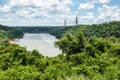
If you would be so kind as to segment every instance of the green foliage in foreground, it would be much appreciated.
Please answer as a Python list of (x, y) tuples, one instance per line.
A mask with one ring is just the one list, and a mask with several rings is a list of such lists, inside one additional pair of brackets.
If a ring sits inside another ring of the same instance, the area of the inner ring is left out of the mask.
[[(80, 33), (76, 35), (69, 34), (62, 38), (57, 42), (56, 41), (56, 46), (60, 47), (60, 49), (62, 49), (64, 54), (59, 54), (58, 56), (54, 57), (46, 57), (42, 56), (39, 52), (35, 50), (31, 51), (28, 51), (24, 48), (14, 44), (10, 44), (0, 45), (0, 80), (119, 80), (120, 78), (120, 48), (119, 39), (115, 38), (99, 38), (93, 37), (85, 38), (82, 33)], [(75, 45), (72, 44), (75, 43)]]
[[(18, 32), (14, 29), (9, 29), (6, 27), (0, 27), (0, 39), (1, 43), (4, 42), (3, 44), (0, 44), (0, 80), (120, 80), (120, 39), (116, 37), (119, 37), (119, 32), (115, 33), (116, 34), (112, 36), (116, 36), (114, 37), (109, 37), (113, 34), (109, 35), (103, 30), (109, 31), (108, 24), (109, 23), (105, 24), (99, 26), (105, 26), (105, 28), (101, 31), (103, 27), (95, 28), (93, 28), (97, 25), (90, 29), (86, 26), (85, 28), (76, 26), (71, 28), (72, 27), (62, 29), (62, 31), (58, 31), (63, 34), (58, 33), (59, 37), (64, 36), (65, 32), (69, 32), (69, 34), (58, 40), (55, 44), (58, 47), (62, 50), (63, 54), (59, 54), (58, 56), (54, 57), (45, 57), (40, 54), (37, 50), (29, 51), (28, 52), (25, 48), (15, 44), (9, 44), (4, 41), (6, 41), (10, 39), (12, 39), (19, 36), (14, 33)], [(115, 27), (109, 28), (115, 31), (111, 33), (114, 33), (118, 29), (119, 31), (119, 22), (114, 22), (109, 24), (114, 25), (118, 25)], [(81, 28), (83, 32), (84, 33), (79, 32)], [(96, 37), (95, 37), (91, 35), (94, 33)], [(96, 38), (98, 37), (105, 37), (107, 38)], [(100, 32), (96, 31), (98, 28)], [(92, 30), (93, 32), (92, 34), (91, 32)], [(101, 33), (104, 32), (106, 33)], [(101, 35), (104, 34), (106, 35)]]
[(69, 55), (73, 53), (76, 54), (74, 53), (82, 52), (85, 46), (85, 41), (83, 36), (82, 33), (78, 33), (77, 35), (73, 36), (72, 34), (68, 34), (64, 37), (58, 41), (56, 42), (56, 46), (58, 46), (61, 50), (62, 48), (63, 53), (67, 53), (65, 54)]

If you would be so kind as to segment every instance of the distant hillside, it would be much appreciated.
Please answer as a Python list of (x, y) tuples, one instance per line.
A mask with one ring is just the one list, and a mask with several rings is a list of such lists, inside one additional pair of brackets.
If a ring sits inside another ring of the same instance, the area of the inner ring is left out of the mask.
[(11, 39), (18, 38), (23, 36), (23, 33), (19, 30), (18, 30), (15, 28), (8, 27), (6, 26), (0, 25), (0, 44), (4, 42), (6, 42)]
[(107, 22), (100, 24), (86, 25), (71, 26), (65, 27), (61, 26), (60, 28), (60, 26), (58, 27), (59, 26), (54, 27), (50, 26), (44, 27), (34, 27), (30, 26), (29, 28), (29, 26), (25, 27), (16, 27), (16, 28), (24, 33), (49, 33), (56, 36), (58, 38), (62, 37), (63, 36), (67, 33), (70, 33), (75, 34), (80, 31), (81, 31), (83, 32), (85, 37), (95, 36), (98, 37), (109, 37), (113, 36), (118, 38), (119, 36), (120, 38), (120, 21), (111, 21), (113, 22), (105, 23)]
[[(18, 30), (22, 31), (23, 33), (50, 33), (50, 34), (54, 35), (59, 38), (61, 34), (60, 34), (62, 32), (63, 33), (63, 31), (60, 31), (64, 29), (64, 27), (63, 26), (60, 27), (60, 26), (56, 26), (56, 27), (55, 26), (53, 27), (53, 26), (50, 26), (48, 27), (48, 26), (47, 27), (31, 27), (30, 25), (29, 27), (27, 26), (27, 27), (20, 27), (20, 26), (19, 27), (16, 27)], [(59, 34), (60, 34), (60, 35)]]
[(112, 37), (110, 36), (120, 37), (120, 21), (114, 21), (107, 23), (99, 24), (95, 25), (97, 24), (89, 25), (88, 25), (82, 29), (85, 34), (85, 36), (93, 36), (93, 35), (97, 37)]
[(51, 34), (52, 34), (58, 37), (61, 37), (67, 33), (70, 33), (75, 34), (80, 31), (81, 31), (85, 34), (83, 35), (87, 37), (93, 36), (100, 37), (109, 37), (113, 36), (118, 38), (119, 36), (120, 38), (120, 21), (111, 21), (113, 22), (99, 24), (87, 25), (72, 26), (66, 27), (67, 28), (62, 28), (59, 30), (51, 32)]
[(53, 26), (47, 27), (30, 27), (26, 26), (28, 27), (16, 27), (17, 29), (25, 33), (49, 33), (55, 30), (58, 30), (62, 28), (63, 27), (51, 27)]

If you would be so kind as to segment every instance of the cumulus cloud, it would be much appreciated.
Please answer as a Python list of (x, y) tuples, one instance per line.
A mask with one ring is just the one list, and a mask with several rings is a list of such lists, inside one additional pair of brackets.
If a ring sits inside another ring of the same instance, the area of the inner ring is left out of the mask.
[(0, 18), (0, 22), (3, 22), (5, 20), (1, 19)]
[(99, 3), (104, 4), (108, 3), (112, 0), (86, 0), (87, 2), (86, 3), (82, 3), (80, 4), (78, 9), (91, 9), (95, 8), (95, 3)]
[(109, 3), (111, 1), (109, 0), (98, 0), (98, 2), (103, 3)]
[(92, 9), (96, 6), (92, 3), (88, 2), (86, 3), (81, 3), (79, 7), (79, 9)]
[(116, 21), (120, 20), (120, 7), (118, 6), (111, 6), (104, 4), (100, 7), (98, 7), (97, 12), (96, 10), (97, 14), (96, 16), (94, 12), (87, 12), (85, 16), (80, 16), (79, 19), (80, 23), (87, 24), (91, 24), (105, 22), (112, 21)]
[(3, 12), (7, 13), (8, 12), (10, 11), (10, 7), (6, 4), (2, 7), (0, 7), (0, 11)]
[(98, 8), (98, 11), (100, 15), (97, 17), (101, 20), (108, 21), (106, 20), (110, 21), (115, 20), (120, 20), (120, 8), (117, 6), (109, 6), (105, 4), (103, 6)]
[(83, 16), (79, 17), (79, 19), (80, 23), (87, 24), (92, 24), (97, 23), (97, 19), (94, 14), (93, 12), (87, 12), (85, 16)]
[[(80, 16), (80, 23), (88, 23), (92, 24), (93, 23), (99, 23), (107, 21), (120, 20), (120, 7), (118, 5), (112, 6), (108, 6), (110, 5), (106, 3), (110, 3), (111, 0), (86, 0), (86, 3), (82, 3), (80, 4), (78, 9), (80, 10), (83, 9), (88, 10), (89, 9), (93, 9), (93, 12), (86, 12), (88, 13), (84, 16)], [(100, 4), (103, 6), (96, 8), (98, 7), (94, 5), (98, 5), (96, 4)]]
[(87, 12), (87, 15), (86, 16), (82, 16), (81, 19), (93, 19), (94, 17), (94, 16), (93, 12)]
[(105, 4), (103, 3), (108, 3), (112, 0), (87, 0), (93, 3), (98, 3)]
[[(6, 14), (11, 16), (10, 17), (14, 19), (11, 20), (15, 20), (20, 21), (25, 23), (26, 22), (39, 22), (37, 21), (41, 22), (44, 21), (46, 23), (47, 22), (52, 24), (51, 20), (52, 21), (53, 21), (55, 25), (63, 22), (62, 19), (63, 21), (65, 17), (70, 17), (68, 16), (69, 14), (74, 15), (70, 13), (75, 13), (73, 12), (72, 12), (70, 6), (74, 4), (73, 3), (72, 0), (7, 0), (7, 3), (5, 5), (1, 6), (0, 7), (0, 12), (2, 12), (4, 14), (5, 12), (9, 14)], [(5, 18), (6, 18), (8, 17), (4, 15), (4, 19)], [(10, 15), (11, 13), (13, 15)], [(29, 19), (28, 21), (26, 20)], [(14, 18), (13, 17), (14, 14)]]
[[(71, 25), (75, 24), (75, 18), (77, 14), (79, 18), (79, 23), (82, 24), (87, 24), (98, 23), (101, 21), (103, 22), (107, 20), (111, 21), (112, 20), (120, 20), (120, 7), (118, 6), (109, 6), (109, 4), (111, 0), (84, 0), (87, 2), (81, 3), (79, 6), (79, 3), (77, 3), (79, 7), (77, 7), (78, 10), (79, 8), (79, 11), (76, 11), (76, 4), (75, 4), (74, 0), (5, 0), (6, 3), (5, 3), (1, 5), (0, 3), (0, 22), (9, 25), (64, 25), (64, 20), (66, 17), (67, 23), (67, 25)], [(99, 5), (100, 3), (100, 7)], [(84, 10), (86, 11), (83, 11)]]

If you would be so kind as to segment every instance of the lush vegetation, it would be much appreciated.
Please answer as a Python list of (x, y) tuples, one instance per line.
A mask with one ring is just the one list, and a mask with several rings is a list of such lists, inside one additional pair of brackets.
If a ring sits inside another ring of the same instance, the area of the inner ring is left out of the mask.
[(68, 63), (71, 63), (71, 66), (70, 66), (73, 72), (77, 75), (83, 74), (85, 76), (91, 80), (119, 80), (120, 78), (120, 68), (119, 70), (120, 64), (120, 58), (119, 54), (120, 52), (120, 48), (119, 39), (115, 38), (100, 38), (92, 37), (86, 38), (82, 36), (82, 33), (78, 33), (77, 35), (70, 35), (72, 34), (67, 35), (58, 41), (56, 42), (56, 46), (60, 47), (60, 48), (66, 56), (66, 61), (67, 59)]
[(92, 37), (90, 36), (101, 37), (105, 38), (108, 37), (114, 37), (112, 36), (119, 38), (120, 36), (120, 21), (111, 21), (113, 22), (98, 24), (89, 25), (85, 25), (71, 26), (64, 28), (58, 29), (57, 28), (55, 32), (55, 30), (50, 33), (52, 34), (58, 37), (58, 38), (62, 37), (67, 33), (75, 34), (80, 31), (83, 32), (85, 37)]
[(104, 37), (102, 38), (114, 36), (116, 37), (120, 37), (120, 21), (114, 21), (107, 23), (108, 22), (100, 24), (86, 25), (71, 26), (65, 27), (61, 26), (57, 27), (53, 26), (55, 27), (50, 26), (52, 27), (48, 26), (50, 27), (31, 27), (33, 26), (29, 27), (20, 27), (20, 26), (16, 28), (18, 29), (25, 33), (49, 33), (56, 36), (58, 38), (65, 36), (67, 32), (68, 33), (75, 34), (80, 31), (83, 32), (85, 37), (95, 36), (98, 37)]
[[(64, 29), (64, 27), (62, 26), (56, 26), (58, 27), (54, 26), (48, 26), (50, 27), (45, 26), (47, 27), (37, 26), (38, 27), (34, 26), (36, 27), (30, 26), (32, 27), (25, 27), (20, 26), (16, 27), (16, 28), (24, 33), (49, 33), (56, 36), (58, 39), (60, 37), (63, 32), (64, 31), (59, 31)], [(58, 35), (58, 33), (59, 33), (59, 34)]]
[(19, 38), (23, 36), (23, 35), (22, 31), (18, 30), (15, 28), (11, 28), (6, 26), (0, 25), (0, 44), (5, 42), (5, 43), (12, 39)]
[[(104, 24), (109, 25), (113, 23), (117, 26), (110, 29), (111, 31), (114, 28), (114, 33), (118, 31), (115, 30), (118, 30), (119, 26), (119, 22), (111, 22), (109, 23), (105, 23), (100, 25), (103, 25), (100, 29), (101, 32), (94, 31), (98, 29), (99, 24), (95, 26), (89, 25), (88, 26), (84, 25), (85, 27), (80, 26), (72, 27), (68, 27), (64, 29), (61, 30), (62, 35), (61, 33), (60, 35), (58, 31), (59, 37), (62, 36), (55, 44), (57, 48), (58, 46), (62, 51), (63, 54), (59, 54), (58, 56), (54, 57), (46, 57), (42, 56), (39, 52), (35, 50), (31, 51), (27, 51), (25, 48), (15, 44), (8, 44), (0, 45), (0, 80), (119, 80), (120, 78), (120, 40), (117, 35), (120, 33), (112, 34), (113, 31), (108, 32), (107, 36), (104, 32), (104, 36), (100, 36), (104, 30), (108, 31), (109, 27), (105, 26), (104, 28)], [(7, 34), (7, 33), (4, 29), (0, 31), (2, 34)], [(90, 34), (92, 29), (94, 35)], [(6, 35), (6, 39), (7, 38), (9, 37)]]

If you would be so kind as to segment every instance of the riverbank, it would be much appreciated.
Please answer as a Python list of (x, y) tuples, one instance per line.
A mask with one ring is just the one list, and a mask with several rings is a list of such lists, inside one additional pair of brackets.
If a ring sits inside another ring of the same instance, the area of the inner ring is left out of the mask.
[(16, 39), (9, 40), (8, 43), (10, 44), (14, 44), (15, 42), (19, 42), (20, 38), (16, 38)]

